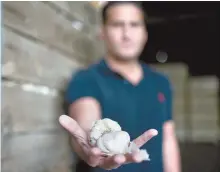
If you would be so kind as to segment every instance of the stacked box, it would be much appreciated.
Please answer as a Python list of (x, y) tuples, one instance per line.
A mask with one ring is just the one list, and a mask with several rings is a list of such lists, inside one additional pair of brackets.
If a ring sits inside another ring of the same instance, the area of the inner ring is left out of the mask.
[(219, 122), (219, 100), (218, 96), (219, 82), (217, 77), (212, 76), (209, 76), (205, 77), (194, 77), (190, 79), (189, 87), (190, 89), (190, 97), (191, 95), (190, 104), (190, 109), (192, 125), (192, 140), (196, 142), (214, 142), (218, 141), (219, 138), (220, 140), (220, 129), (218, 124)]

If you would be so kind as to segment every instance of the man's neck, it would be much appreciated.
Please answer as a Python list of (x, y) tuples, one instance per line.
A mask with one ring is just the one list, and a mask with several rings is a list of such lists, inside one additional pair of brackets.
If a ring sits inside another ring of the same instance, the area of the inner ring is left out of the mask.
[(132, 60), (128, 61), (118, 60), (116, 58), (106, 57), (105, 59), (108, 65), (113, 71), (121, 73), (121, 72), (126, 73), (130, 73), (134, 70), (140, 67), (138, 61), (139, 60)]
[(117, 60), (113, 58), (109, 57), (106, 57), (105, 59), (108, 65), (111, 69), (112, 70), (118, 73), (128, 80), (129, 80), (134, 84), (139, 82), (139, 80), (141, 80), (143, 76), (143, 73), (142, 68), (138, 60), (128, 61)]

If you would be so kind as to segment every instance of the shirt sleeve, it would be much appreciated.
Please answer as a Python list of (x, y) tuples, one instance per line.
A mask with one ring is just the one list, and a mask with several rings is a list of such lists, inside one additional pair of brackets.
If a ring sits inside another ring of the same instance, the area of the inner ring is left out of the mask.
[(65, 99), (66, 103), (70, 105), (71, 104), (78, 99), (85, 97), (91, 97), (97, 99), (99, 102), (100, 97), (99, 95), (99, 91), (95, 79), (90, 72), (91, 71), (80, 71), (73, 75), (73, 76), (68, 85), (67, 90), (66, 88)]

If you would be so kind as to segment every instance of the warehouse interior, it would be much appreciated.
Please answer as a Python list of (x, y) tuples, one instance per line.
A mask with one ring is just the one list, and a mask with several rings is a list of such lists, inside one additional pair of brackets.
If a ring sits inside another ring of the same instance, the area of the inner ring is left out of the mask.
[[(75, 158), (71, 151), (67, 134), (58, 123), (58, 116), (64, 113), (63, 104), (63, 94), (70, 78), (76, 71), (89, 65), (100, 59), (104, 53), (103, 44), (98, 35), (100, 24), (99, 8), (94, 1), (39, 1), (19, 2), (5, 1), (1, 2), (2, 10), (2, 35), (3, 39), (2, 68), (2, 111), (1, 115), (2, 143), (1, 161), (2, 167), (2, 172), (70, 172), (74, 166)], [(148, 15), (148, 27), (149, 39), (140, 58), (157, 70), (167, 75), (173, 84), (174, 91), (173, 116), (176, 126), (176, 132), (180, 146), (183, 172), (220, 172), (220, 115), (219, 90), (220, 25), (219, 2), (162, 2), (144, 1), (143, 5)]]

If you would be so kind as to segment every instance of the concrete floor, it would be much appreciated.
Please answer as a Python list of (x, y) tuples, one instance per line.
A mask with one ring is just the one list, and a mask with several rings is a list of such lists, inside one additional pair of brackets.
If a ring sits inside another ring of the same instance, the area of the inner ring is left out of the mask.
[(183, 171), (181, 172), (220, 172), (220, 147), (219, 145), (200, 143), (182, 143), (180, 144), (182, 163), (182, 167)]

